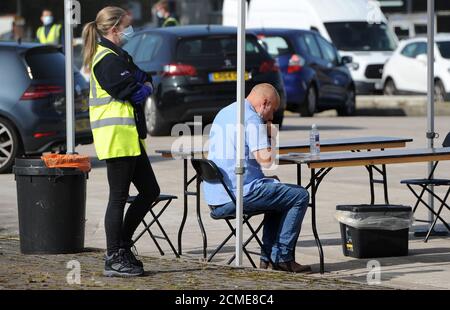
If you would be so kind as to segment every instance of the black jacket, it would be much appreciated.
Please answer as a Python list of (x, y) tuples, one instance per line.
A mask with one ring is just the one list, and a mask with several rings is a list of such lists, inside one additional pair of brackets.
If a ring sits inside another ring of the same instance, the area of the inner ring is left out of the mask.
[[(139, 89), (137, 82), (134, 77), (134, 72), (140, 70), (134, 63), (131, 56), (127, 52), (104, 37), (101, 37), (99, 44), (114, 51), (118, 55), (112, 54), (108, 54), (96, 64), (93, 70), (98, 82), (103, 89), (112, 97), (119, 100), (128, 101), (132, 103), (135, 110), (136, 125), (138, 129), (139, 135), (142, 139), (146, 137), (146, 131), (145, 116), (142, 103), (132, 102), (131, 95)], [(151, 75), (147, 74), (147, 81), (151, 83), (152, 81)]]

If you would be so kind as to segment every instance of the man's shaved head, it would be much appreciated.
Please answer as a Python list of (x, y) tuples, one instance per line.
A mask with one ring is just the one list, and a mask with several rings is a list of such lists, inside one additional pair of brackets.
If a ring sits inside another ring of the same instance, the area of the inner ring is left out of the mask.
[(262, 83), (255, 86), (254, 86), (250, 93), (249, 97), (254, 97), (252, 96), (265, 98), (270, 100), (271, 98), (272, 103), (277, 105), (277, 109), (279, 104), (280, 104), (280, 97), (278, 91), (270, 84), (266, 83)]
[(271, 84), (265, 83), (254, 86), (249, 95), (247, 99), (252, 105), (255, 109), (258, 114), (266, 121), (272, 121), (274, 112), (279, 108), (280, 104), (280, 96), (277, 90)]

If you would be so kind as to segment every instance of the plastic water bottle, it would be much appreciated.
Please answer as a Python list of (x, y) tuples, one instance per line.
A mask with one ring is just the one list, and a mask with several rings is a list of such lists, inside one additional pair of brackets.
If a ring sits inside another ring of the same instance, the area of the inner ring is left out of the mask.
[(319, 132), (317, 128), (316, 124), (313, 124), (311, 129), (310, 136), (310, 151), (311, 155), (315, 156), (320, 154), (320, 141)]

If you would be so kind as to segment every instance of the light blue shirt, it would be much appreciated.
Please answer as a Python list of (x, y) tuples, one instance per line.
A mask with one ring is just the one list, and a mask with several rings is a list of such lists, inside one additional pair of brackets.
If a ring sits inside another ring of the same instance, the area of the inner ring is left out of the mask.
[[(236, 176), (235, 172), (236, 162), (236, 150), (237, 146), (236, 133), (236, 110), (239, 105), (235, 102), (221, 110), (216, 116), (212, 125), (209, 137), (209, 147), (208, 158), (216, 164), (223, 175), (225, 183), (232, 192), (236, 195)], [(249, 102), (245, 100), (245, 167), (243, 195), (246, 196), (263, 183), (268, 182), (276, 182), (276, 180), (269, 178), (265, 178), (260, 166), (254, 157), (252, 153), (259, 150), (265, 149), (270, 147), (270, 142), (268, 138), (267, 128), (262, 119), (256, 112)], [(203, 189), (206, 201), (210, 205), (222, 205), (231, 201), (229, 196), (220, 183), (212, 183), (204, 182)]]

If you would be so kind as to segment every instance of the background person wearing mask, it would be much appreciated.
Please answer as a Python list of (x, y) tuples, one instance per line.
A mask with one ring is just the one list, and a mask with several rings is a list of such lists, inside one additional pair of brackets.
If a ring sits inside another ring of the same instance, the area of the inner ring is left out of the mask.
[[(133, 35), (132, 18), (126, 11), (118, 7), (108, 6), (99, 11), (95, 20), (84, 26), (83, 33), (84, 48), (83, 53), (84, 63), (91, 71), (89, 110), (95, 148), (98, 158), (106, 161), (107, 175), (109, 186), (109, 200), (105, 217), (105, 225), (107, 248), (105, 259), (104, 275), (128, 277), (142, 275), (144, 271), (142, 262), (137, 259), (131, 250), (133, 234), (152, 204), (159, 197), (160, 189), (145, 150), (146, 127), (143, 104), (153, 91), (151, 76), (139, 69), (133, 62), (132, 58), (120, 47)], [(132, 182), (140, 194), (129, 207), (124, 218), (124, 209), (129, 193), (129, 187)]]
[(179, 24), (178, 20), (172, 15), (169, 9), (169, 4), (167, 0), (161, 0), (155, 4), (154, 9), (156, 13), (156, 15), (161, 23), (159, 24), (161, 27), (165, 27), (178, 26)]
[(42, 44), (62, 44), (63, 41), (62, 26), (63, 25), (54, 23), (54, 19), (52, 11), (48, 9), (43, 9), (41, 17), (41, 21), (43, 25), (37, 29), (36, 36), (37, 40)]

